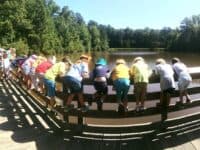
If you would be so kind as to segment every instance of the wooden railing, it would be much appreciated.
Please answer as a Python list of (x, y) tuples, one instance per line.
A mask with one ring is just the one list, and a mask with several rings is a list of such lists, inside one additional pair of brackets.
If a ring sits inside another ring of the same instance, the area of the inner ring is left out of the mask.
[[(149, 88), (146, 100), (146, 104), (147, 110), (137, 113), (134, 109), (134, 104), (135, 100), (134, 95), (131, 88), (128, 97), (129, 104), (127, 104), (133, 108), (123, 115), (121, 115), (116, 111), (117, 107), (115, 95), (115, 92), (111, 90), (112, 83), (113, 82), (109, 81), (109, 92), (103, 105), (103, 111), (98, 111), (96, 107), (95, 101), (93, 101), (93, 104), (87, 112), (83, 112), (79, 109), (73, 109), (68, 112), (63, 112), (63, 107), (59, 107), (55, 109), (53, 109), (69, 127), (73, 129), (77, 129), (83, 133), (92, 136), (105, 136), (105, 134), (114, 134), (107, 137), (121, 136), (123, 135), (127, 138), (134, 135), (135, 131), (140, 132), (138, 134), (149, 133), (160, 125), (160, 110), (156, 105), (160, 98), (159, 83), (159, 78), (156, 76), (151, 76), (149, 86), (156, 87), (158, 90), (153, 90)], [(181, 107), (175, 105), (175, 100), (171, 100), (174, 102), (169, 107), (168, 111), (173, 112), (194, 109), (200, 105), (200, 82), (189, 87), (189, 94), (194, 95), (194, 97), (191, 103), (185, 104)], [(84, 97), (85, 101), (90, 100), (94, 92), (92, 80), (84, 80)], [(200, 67), (190, 69), (190, 73), (193, 79), (198, 81), (200, 78)], [(48, 98), (32, 90), (31, 94), (41, 101), (45, 103)], [(61, 101), (67, 98), (67, 94), (57, 91), (57, 98)], [(183, 118), (176, 119), (175, 124), (178, 124), (178, 122), (185, 122), (184, 117), (184, 111), (183, 114)], [(176, 90), (172, 97), (177, 99), (180, 91)], [(197, 117), (199, 112), (197, 110), (197, 114), (189, 116), (185, 116), (185, 118), (189, 118)], [(171, 121), (167, 120), (165, 124), (172, 125)], [(78, 106), (76, 97), (74, 100), (75, 105)], [(57, 83), (60, 84), (60, 81)], [(96, 133), (96, 135), (93, 134)]]

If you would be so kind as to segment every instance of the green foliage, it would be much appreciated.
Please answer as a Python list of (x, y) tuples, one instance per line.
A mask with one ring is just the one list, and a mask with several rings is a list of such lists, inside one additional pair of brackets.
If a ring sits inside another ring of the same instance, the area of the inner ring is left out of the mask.
[(25, 41), (24, 41), (20, 39), (20, 40), (16, 42), (9, 45), (9, 47), (15, 47), (16, 49), (16, 54), (19, 55), (27, 55), (29, 51), (29, 48)]
[(18, 54), (26, 54), (28, 51), (33, 52), (42, 52), (48, 54), (57, 54), (61, 55), (65, 53), (77, 52), (106, 51), (110, 48), (148, 48), (152, 49), (161, 48), (165, 48), (171, 51), (195, 51), (199, 52), (200, 48), (200, 15), (189, 17), (191, 18), (185, 18), (181, 23), (180, 28), (176, 29), (172, 29), (166, 27), (160, 30), (155, 30), (147, 28), (134, 30), (129, 28), (121, 29), (115, 29), (109, 25), (108, 26), (100, 25), (97, 22), (90, 20), (87, 25), (80, 13), (75, 13), (65, 6), (61, 9), (53, 0), (2, 0), (0, 6), (0, 45), (3, 47), (10, 47), (8, 46), (16, 47)]

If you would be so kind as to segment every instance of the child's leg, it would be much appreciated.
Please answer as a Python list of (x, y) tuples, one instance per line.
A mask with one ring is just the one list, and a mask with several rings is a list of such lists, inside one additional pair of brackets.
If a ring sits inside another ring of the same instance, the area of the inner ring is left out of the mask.
[(84, 101), (83, 94), (84, 93), (81, 92), (77, 93), (80, 105), (83, 106), (85, 105)]
[(141, 106), (144, 107), (144, 103), (146, 98), (147, 88), (147, 83), (143, 83), (141, 89), (141, 95), (140, 99), (141, 103)]
[(66, 106), (69, 106), (71, 103), (74, 97), (74, 94), (72, 93), (71, 92), (68, 96), (66, 103)]
[(162, 105), (161, 112), (161, 121), (165, 121), (167, 119), (168, 107), (170, 103), (170, 98), (171, 96), (169, 92), (165, 91), (161, 94), (163, 95), (162, 103), (161, 107)]

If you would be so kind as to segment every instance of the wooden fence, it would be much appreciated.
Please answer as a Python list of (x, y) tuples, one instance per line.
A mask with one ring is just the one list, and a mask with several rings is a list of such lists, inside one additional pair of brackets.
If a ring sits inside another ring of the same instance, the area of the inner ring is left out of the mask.
[[(59, 107), (53, 110), (61, 119), (70, 129), (75, 130), (79, 132), (83, 135), (87, 136), (87, 138), (106, 137), (109, 139), (116, 139), (119, 137), (128, 138), (138, 138), (139, 136), (153, 133), (158, 128), (164, 124), (166, 126), (172, 126), (177, 125), (181, 123), (185, 123), (195, 118), (198, 118), (200, 113), (197, 108), (200, 104), (200, 85), (199, 81), (200, 77), (200, 67), (196, 67), (194, 68), (190, 68), (190, 73), (193, 79), (193, 80), (197, 80), (188, 89), (190, 95), (192, 95), (192, 102), (185, 104), (181, 107), (177, 106), (175, 103), (179, 95), (177, 88), (173, 96), (172, 102), (169, 107), (168, 111), (172, 113), (176, 117), (169, 117), (170, 119), (166, 120), (165, 123), (160, 124), (160, 110), (156, 106), (156, 102), (158, 102), (160, 97), (159, 84), (159, 77), (155, 76), (150, 77), (150, 82), (147, 95), (146, 102), (146, 110), (139, 113), (135, 111), (134, 107), (135, 105), (135, 100), (132, 87), (131, 88), (128, 95), (129, 106), (131, 106), (128, 112), (123, 115), (121, 115), (116, 111), (117, 105), (114, 91), (112, 91), (111, 82), (109, 82), (109, 92), (103, 105), (103, 111), (98, 111), (95, 101), (87, 112), (82, 112), (78, 107), (68, 112), (64, 112), (63, 107)], [(86, 101), (90, 100), (94, 92), (93, 86), (91, 80), (84, 80), (84, 97)], [(34, 91), (31, 91), (31, 95), (35, 97), (39, 100), (44, 104), (48, 98)], [(66, 99), (67, 95), (61, 91), (57, 91), (57, 98), (62, 104), (64, 99)], [(176, 112), (179, 113), (183, 110), (182, 115), (180, 115), (177, 119)], [(78, 106), (76, 97), (73, 102), (77, 106)], [(184, 112), (184, 111), (189, 109), (190, 113)], [(60, 82), (57, 83), (60, 84)]]

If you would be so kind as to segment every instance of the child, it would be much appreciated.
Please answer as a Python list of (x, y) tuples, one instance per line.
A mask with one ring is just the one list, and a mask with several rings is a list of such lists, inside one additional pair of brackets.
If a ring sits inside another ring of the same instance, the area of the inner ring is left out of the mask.
[(87, 55), (81, 55), (79, 60), (74, 64), (70, 67), (69, 71), (65, 74), (64, 79), (64, 81), (63, 86), (65, 90), (64, 90), (65, 92), (69, 90), (70, 92), (66, 101), (66, 105), (64, 109), (65, 112), (68, 112), (72, 107), (73, 109), (73, 105), (71, 105), (71, 103), (75, 95), (79, 96), (78, 97), (79, 102), (81, 106), (81, 110), (84, 112), (88, 110), (88, 107), (85, 105), (83, 95), (83, 87), (82, 82), (83, 78), (88, 78), (89, 76), (89, 70), (88, 66), (89, 58)]
[(37, 66), (35, 70), (36, 74), (35, 72), (36, 79), (38, 79), (38, 83), (36, 84), (36, 88), (39, 92), (39, 89), (41, 93), (45, 93), (44, 82), (44, 75), (48, 69), (50, 69), (56, 62), (56, 57), (54, 56), (50, 57), (50, 55), (46, 61), (44, 61)]
[(167, 64), (165, 60), (161, 58), (160, 58), (156, 60), (156, 62), (155, 73), (159, 75), (160, 77), (160, 81), (161, 95), (160, 104), (162, 108), (161, 107), (162, 121), (163, 121), (167, 119), (167, 113), (168, 107), (170, 103), (171, 94), (173, 93), (175, 88), (174, 73), (172, 67), (168, 64)]
[(172, 66), (175, 73), (178, 78), (178, 86), (180, 93), (180, 102), (179, 100), (178, 104), (183, 104), (183, 96), (187, 97), (186, 98), (186, 102), (190, 103), (188, 102), (192, 101), (190, 100), (190, 96), (188, 94), (187, 89), (192, 80), (192, 79), (185, 64), (184, 64), (177, 58), (173, 58), (172, 61)]
[(50, 104), (52, 108), (56, 107), (55, 94), (56, 83), (55, 80), (57, 76), (61, 76), (60, 77), (64, 76), (64, 75), (66, 71), (67, 70), (68, 70), (71, 64), (71, 62), (68, 57), (64, 57), (61, 62), (56, 63), (49, 69), (48, 69), (44, 75), (44, 79), (45, 87), (47, 87), (47, 96), (51, 97), (50, 98)]
[(128, 103), (127, 96), (130, 86), (129, 73), (129, 69), (124, 59), (117, 59), (116, 61), (116, 65), (112, 71), (111, 73), (111, 77), (113, 81), (113, 85), (116, 91), (117, 100), (119, 104), (118, 111), (119, 113), (128, 111), (128, 106), (127, 108)]
[(9, 79), (10, 75), (11, 62), (10, 61), (8, 57), (8, 53), (7, 55), (6, 51), (3, 55), (3, 75), (4, 79)]
[(103, 58), (99, 58), (96, 63), (95, 66), (94, 70), (91, 73), (90, 77), (93, 79), (94, 83), (94, 87), (96, 91), (96, 93), (94, 95), (95, 100), (97, 100), (97, 106), (98, 110), (102, 111), (102, 105), (104, 100), (106, 96), (108, 91), (107, 82), (107, 78), (109, 71), (106, 60)]
[(136, 111), (144, 110), (145, 109), (144, 104), (146, 94), (147, 90), (147, 85), (149, 81), (149, 74), (148, 65), (145, 63), (143, 58), (141, 57), (136, 57), (133, 62), (133, 64), (130, 69), (130, 75), (133, 80), (134, 80), (134, 91), (136, 99)]
[(31, 77), (30, 76), (31, 72), (31, 68), (33, 64), (37, 58), (37, 55), (32, 55), (26, 59), (21, 66), (21, 67), (23, 71), (25, 82), (25, 86), (26, 84), (27, 89), (31, 89)]

